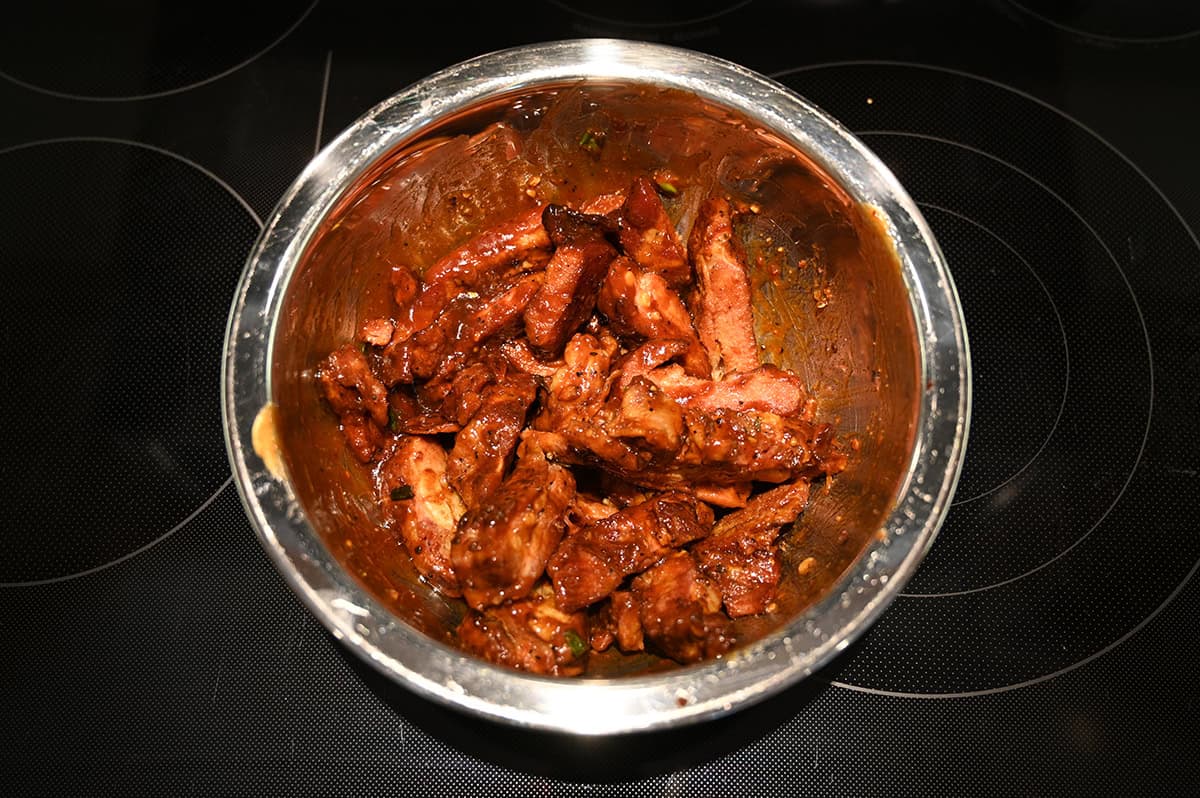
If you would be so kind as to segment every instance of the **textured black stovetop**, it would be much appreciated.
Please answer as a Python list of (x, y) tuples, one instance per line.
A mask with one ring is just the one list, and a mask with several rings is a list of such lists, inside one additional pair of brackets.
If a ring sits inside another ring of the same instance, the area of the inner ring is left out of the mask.
[[(3, 273), (0, 516), (0, 794), (724, 795), (871, 794), (1200, 794), (1200, 536), (1195, 519), (1200, 509), (1200, 171), (1200, 12), (1193, 6), (1102, 0), (935, 2), (836, 0), (670, 3), (644, 2), (493, 4), (280, 4), (276, 10), (192, 0), (102, 10), (46, 4), (5, 11), (0, 36), (0, 266)], [(964, 305), (974, 358), (975, 400), (968, 458), (951, 516), (917, 576), (878, 624), (821, 674), (759, 706), (683, 731), (605, 740), (577, 739), (501, 728), (427, 703), (360, 666), (296, 601), (261, 551), (232, 486), (222, 440), (217, 381), (226, 315), (244, 259), (272, 205), (319, 147), (373, 104), (422, 76), (474, 54), (522, 43), (599, 34), (654, 40), (711, 52), (775, 77), (841, 119), (890, 165), (923, 209), (946, 253)]]

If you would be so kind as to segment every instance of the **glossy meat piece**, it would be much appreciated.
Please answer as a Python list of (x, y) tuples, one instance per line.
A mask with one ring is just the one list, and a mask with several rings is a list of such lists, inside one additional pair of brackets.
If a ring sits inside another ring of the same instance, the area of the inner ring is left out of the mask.
[(539, 271), (517, 276), (473, 310), (472, 314), (466, 322), (462, 337), (468, 350), (483, 341), (495, 337), (507, 337), (519, 330), (522, 316), (526, 308), (542, 287), (547, 276)]
[(569, 338), (591, 315), (602, 280), (617, 252), (604, 238), (599, 224), (590, 220), (603, 218), (583, 215), (552, 204), (546, 209), (544, 222), (557, 246), (546, 267), (544, 282), (528, 303), (524, 315), (526, 336), (531, 347), (542, 355), (556, 355)]
[(469, 610), (457, 630), (459, 641), (464, 649), (496, 664), (535, 674), (555, 676), (574, 676), (583, 672), (588, 648), (587, 618), (583, 613), (566, 613), (557, 608), (549, 591), (539, 590), (531, 597), (483, 610)]
[(519, 371), (535, 376), (546, 378), (552, 377), (558, 369), (562, 367), (562, 360), (543, 362), (533, 353), (526, 340), (522, 338), (503, 342), (501, 350), (510, 363)]
[(517, 270), (494, 283), (487, 294), (475, 292), (456, 297), (432, 323), (403, 340), (394, 337), (384, 351), (385, 373), (392, 384), (437, 377), (455, 369), (468, 359), (479, 344), (492, 338), (508, 336), (517, 331), (525, 308), (541, 286), (543, 276), (540, 272), (527, 273)]
[(777, 543), (781, 530), (795, 522), (806, 506), (809, 495), (809, 483), (801, 480), (790, 484), (780, 486), (753, 498), (744, 509), (731, 513), (720, 520), (709, 537), (695, 546), (692, 551), (701, 569), (718, 587), (727, 613), (732, 617), (763, 613), (775, 596), (781, 572), (780, 554)]
[(360, 325), (358, 339), (363, 342), (371, 345), (381, 347), (387, 345), (391, 340), (395, 332), (395, 324), (391, 319), (385, 318), (368, 319)]
[[(749, 481), (784, 482), (799, 476), (812, 477), (840, 472), (845, 466), (845, 457), (837, 447), (830, 427), (759, 411), (735, 411), (722, 408), (710, 413), (691, 407), (681, 407), (682, 428), (675, 436), (674, 413), (662, 410), (673, 401), (660, 392), (655, 398), (655, 412), (646, 412), (640, 404), (632, 403), (636, 413), (626, 416), (627, 404), (618, 399), (568, 412), (556, 412), (553, 407), (539, 416), (534, 425), (541, 447), (557, 461), (598, 466), (632, 483), (656, 489), (687, 488), (697, 483), (709, 486), (739, 485)], [(667, 445), (676, 437), (679, 447), (672, 452)]]
[[(637, 377), (650, 374), (671, 360), (685, 353), (688, 349), (688, 342), (680, 339), (653, 339), (645, 342), (620, 357), (613, 366), (620, 374), (616, 384), (617, 390), (623, 390)], [(682, 375), (682, 369), (678, 369)]]
[(722, 380), (702, 380), (688, 375), (679, 366), (667, 365), (647, 372), (646, 376), (672, 398), (684, 405), (711, 412), (720, 409), (739, 410), (758, 410), (780, 415), (812, 420), (812, 411), (806, 389), (799, 377), (772, 365), (763, 365), (752, 370), (732, 375)]
[(397, 441), (388, 458), (381, 463), (375, 473), (376, 485), (382, 507), (393, 529), (397, 531), (417, 570), (425, 580), (441, 592), (451, 596), (460, 596), (459, 588), (450, 559), (451, 545), (458, 523), (464, 512), (463, 503), (447, 481), (447, 454), (438, 443), (421, 437), (405, 436)]
[(546, 207), (541, 218), (542, 224), (552, 244), (557, 247), (577, 242), (582, 239), (602, 237), (615, 231), (614, 223), (605, 216), (600, 214), (576, 211), (565, 206), (552, 204)]
[(727, 485), (694, 485), (693, 490), (696, 497), (700, 500), (719, 507), (734, 508), (744, 507), (748, 502), (753, 486), (751, 482), (744, 482)]
[(483, 398), (480, 408), (458, 434), (449, 457), (448, 475), (450, 483), (469, 507), (476, 507), (499, 485), (510, 462), (525, 424), (526, 413), (536, 396), (536, 385), (533, 379), (523, 374), (515, 374), (506, 381), (491, 388)]
[(684, 366), (688, 373), (696, 377), (707, 378), (710, 373), (708, 356), (700, 341), (684, 303), (661, 275), (641, 268), (627, 257), (619, 257), (612, 262), (601, 286), (596, 305), (612, 323), (614, 331), (625, 337), (639, 337), (647, 339), (679, 339), (687, 342), (687, 348), (683, 357)]
[(354, 455), (362, 462), (370, 462), (384, 441), (383, 432), (389, 421), (388, 394), (386, 387), (373, 374), (363, 353), (355, 344), (346, 344), (330, 354), (317, 370), (317, 378), (328, 404), (339, 417), (341, 429)]
[(578, 491), (578, 484), (575, 498), (567, 512), (568, 528), (576, 530), (598, 522), (615, 514), (619, 508), (609, 502), (588, 496)]
[(713, 517), (711, 509), (685, 492), (670, 492), (625, 509), (572, 533), (563, 540), (547, 564), (547, 572), (553, 584), (559, 607), (568, 610), (581, 609), (607, 596), (618, 587), (625, 577), (648, 568), (674, 549), (704, 537), (712, 529)]
[(629, 653), (644, 650), (644, 640), (639, 613), (639, 604), (630, 591), (618, 590), (612, 593), (608, 600), (602, 603), (594, 614), (590, 626), (592, 649), (599, 652), (606, 650), (615, 642), (621, 651)]
[(448, 420), (436, 413), (423, 410), (408, 386), (402, 386), (389, 392), (389, 411), (390, 415), (389, 428), (392, 432), (414, 435), (432, 435), (457, 432), (461, 425)]
[(551, 406), (556, 408), (571, 407), (561, 412), (574, 414), (580, 406), (596, 405), (606, 397), (609, 389), (609, 374), (616, 347), (615, 341), (605, 341), (593, 334), (581, 333), (574, 336), (568, 343), (563, 353), (563, 364), (549, 381), (549, 398)]
[(413, 304), (411, 314), (412, 329), (420, 330), (430, 325), (456, 296), (473, 288), (490, 273), (522, 259), (535, 250), (549, 247), (550, 239), (542, 223), (542, 207), (538, 206), (505, 223), (481, 233), (431, 266), (424, 276), (424, 288)]
[(713, 376), (719, 378), (731, 373), (751, 370), (759, 366), (757, 343), (754, 333), (751, 291), (747, 271), (739, 246), (733, 236), (731, 210), (728, 200), (713, 196), (702, 204), (689, 238), (688, 251), (695, 270), (696, 286), (688, 300), (698, 334), (707, 352)]
[(631, 584), (633, 596), (638, 605), (639, 618), (647, 647), (682, 664), (686, 664), (718, 656), (729, 650), (734, 643), (730, 621), (720, 610), (721, 598), (715, 587), (706, 580), (687, 551), (678, 551), (662, 560), (659, 564), (636, 577)]
[(396, 324), (395, 334), (402, 340), (411, 336), (414, 331), (412, 320), (413, 305), (421, 291), (421, 282), (406, 265), (393, 265), (390, 274), (390, 280), (393, 290), (393, 297), (397, 307)]
[(414, 387), (418, 404), (425, 413), (435, 417), (443, 418), (456, 425), (451, 431), (457, 431), (477, 413), (482, 403), (482, 398), (491, 386), (503, 383), (508, 379), (511, 368), (496, 344), (486, 344), (475, 350), (468, 361), (455, 370), (444, 373)]
[(606, 425), (608, 432), (617, 438), (637, 441), (639, 446), (649, 451), (673, 454), (680, 449), (684, 427), (683, 411), (680, 405), (645, 378), (639, 377), (633, 380), (619, 398), (619, 410), (611, 416), (611, 422)]
[(575, 486), (570, 472), (562, 466), (548, 462), (536, 444), (522, 446), (514, 472), (478, 506), (468, 510), (461, 520), (452, 547), (451, 558), (466, 601), (472, 608), (479, 609), (526, 596), (543, 573), (547, 561), (561, 540), (565, 524), (564, 514), (574, 498)]
[(683, 245), (668, 215), (653, 183), (645, 177), (638, 177), (634, 181), (619, 212), (619, 238), (622, 249), (640, 266), (662, 277), (669, 285), (680, 286), (690, 283), (692, 270), (687, 260)]

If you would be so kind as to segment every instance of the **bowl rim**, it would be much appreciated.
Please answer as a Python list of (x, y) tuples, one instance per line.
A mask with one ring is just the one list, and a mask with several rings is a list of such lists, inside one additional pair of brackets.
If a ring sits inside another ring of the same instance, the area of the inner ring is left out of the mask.
[[(225, 443), (241, 500), (263, 547), (287, 583), (332, 634), (373, 667), (425, 697), (490, 719), (532, 728), (588, 735), (656, 729), (715, 717), (766, 698), (816, 671), (862, 633), (899, 593), (934, 540), (947, 511), (960, 474), (969, 425), (971, 390), (969, 348), (959, 299), (944, 258), (925, 219), (889, 169), (844, 126), (787, 87), (736, 64), (705, 54), (665, 45), (612, 39), (578, 39), (533, 44), (485, 54), (449, 67), (411, 85), (375, 106), (330, 142), (306, 167), (277, 204), (246, 262), (228, 317), (221, 380)], [(578, 80), (648, 82), (690, 91), (751, 118), (800, 148), (858, 200), (874, 206), (892, 234), (920, 341), (920, 412), (907, 472), (886, 524), (826, 596), (773, 633), (725, 657), (659, 674), (609, 679), (552, 679), (494, 666), (432, 639), (397, 618), (339, 565), (310, 523), (284, 475), (275, 475), (251, 445), (256, 417), (272, 399), (271, 368), (279, 309), (293, 273), (325, 216), (377, 158), (418, 136), (446, 114), (495, 96)]]

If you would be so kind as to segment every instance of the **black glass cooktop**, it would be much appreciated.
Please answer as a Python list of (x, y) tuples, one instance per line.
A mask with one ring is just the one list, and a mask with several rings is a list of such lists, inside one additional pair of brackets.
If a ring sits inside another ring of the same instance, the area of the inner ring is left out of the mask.
[[(554, 1), (521, 5), (277, 3), (270, 9), (215, 3), (37, 6), (7, 11), (0, 32), (0, 264), (3, 268), (3, 464), (0, 505), (0, 794), (723, 795), (1200, 794), (1200, 532), (1200, 157), (1200, 15), (1194, 5), (1099, 0), (932, 2), (901, 0), (825, 0), (669, 3)], [(377, 101), (430, 72), (475, 54), (523, 43), (591, 35), (648, 39), (714, 53), (775, 77), (845, 122), (893, 169), (925, 213), (947, 256), (968, 320), (975, 379), (970, 449), (950, 517), (917, 575), (879, 623), (820, 674), (756, 707), (685, 730), (604, 741), (505, 729), (425, 702), (361, 666), (296, 601), (261, 551), (232, 486), (222, 440), (218, 382), (225, 318), (246, 254), (277, 199), (321, 145)]]

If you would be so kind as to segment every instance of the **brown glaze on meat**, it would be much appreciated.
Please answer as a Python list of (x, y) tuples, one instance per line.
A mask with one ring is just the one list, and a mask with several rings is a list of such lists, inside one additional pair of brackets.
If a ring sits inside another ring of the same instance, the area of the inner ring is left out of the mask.
[(648, 568), (671, 551), (706, 536), (713, 525), (713, 513), (707, 506), (685, 492), (669, 492), (615, 513), (577, 531), (565, 538), (547, 564), (546, 570), (553, 583), (559, 606), (567, 610), (581, 609), (606, 597), (617, 588), (625, 577)]
[(707, 378), (711, 372), (707, 354), (698, 337), (683, 301), (660, 274), (642, 269), (631, 258), (619, 257), (612, 262), (599, 293), (597, 305), (609, 320), (618, 335), (648, 339), (677, 339), (687, 343), (683, 355), (683, 363), (687, 373), (695, 377)]
[(719, 378), (732, 373), (751, 370), (759, 366), (758, 349), (755, 336), (750, 284), (743, 256), (733, 234), (731, 206), (728, 201), (719, 197), (711, 197), (702, 204), (689, 238), (688, 250), (695, 269), (696, 285), (689, 299), (700, 339), (707, 351), (713, 375)]
[(660, 276), (667, 284), (681, 286), (691, 282), (691, 269), (682, 243), (666, 211), (653, 183), (645, 177), (639, 177), (634, 180), (619, 213), (619, 237), (622, 248), (639, 266)]
[[(657, 489), (685, 488), (698, 483), (714, 486), (742, 484), (750, 480), (779, 483), (799, 477), (812, 478), (842, 470), (846, 457), (836, 448), (831, 427), (759, 411), (735, 411), (722, 408), (710, 413), (681, 405), (648, 385), (645, 401), (613, 402), (587, 408), (592, 412), (550, 413), (534, 422), (540, 445), (557, 461), (598, 466), (634, 484)], [(647, 381), (640, 377), (633, 385), (647, 386)]]
[(551, 205), (545, 211), (543, 224), (551, 231), (550, 236), (557, 246), (546, 267), (545, 280), (525, 309), (524, 315), (526, 336), (533, 349), (544, 355), (560, 352), (567, 340), (591, 315), (602, 280), (617, 252), (603, 237), (603, 217), (592, 217), (577, 213), (561, 206)]
[(625, 590), (618, 590), (613, 592), (608, 600), (599, 605), (590, 627), (592, 648), (598, 652), (604, 651), (615, 643), (621, 651), (628, 653), (642, 651), (645, 645), (639, 612), (639, 605), (632, 592)]
[(730, 649), (734, 642), (729, 618), (720, 612), (721, 598), (715, 587), (703, 576), (688, 551), (677, 551), (662, 560), (659, 564), (635, 578), (632, 583), (632, 594), (637, 603), (640, 623), (647, 647), (683, 664), (690, 663), (719, 656)]
[(737, 411), (748, 410), (764, 411), (782, 416), (793, 416), (810, 420), (812, 411), (804, 385), (795, 374), (770, 365), (764, 365), (751, 370), (733, 375), (723, 380), (701, 380), (690, 376), (677, 366), (666, 366), (646, 372), (646, 376), (667, 394), (683, 405), (710, 412), (720, 409)]
[(780, 556), (777, 540), (783, 528), (795, 522), (807, 504), (809, 493), (809, 482), (799, 481), (775, 488), (752, 499), (744, 509), (728, 514), (717, 523), (711, 535), (691, 550), (701, 569), (719, 588), (727, 614), (734, 618), (765, 612), (774, 598), (780, 577)]
[(498, 487), (510, 463), (525, 424), (525, 416), (536, 395), (536, 383), (526, 375), (516, 374), (503, 383), (491, 387), (482, 400), (480, 408), (457, 435), (454, 446), (450, 453), (447, 473), (450, 483), (468, 507), (477, 507)]
[(340, 419), (340, 426), (354, 455), (362, 462), (369, 462), (383, 444), (382, 428), (387, 425), (389, 418), (387, 389), (370, 369), (364, 353), (352, 344), (347, 344), (330, 354), (317, 370), (317, 378), (327, 402)]
[(376, 485), (381, 505), (399, 535), (415, 566), (425, 580), (446, 595), (460, 596), (458, 581), (450, 561), (451, 545), (458, 523), (464, 512), (463, 502), (449, 484), (447, 477), (447, 455), (440, 445), (428, 439), (414, 436), (406, 436), (397, 440), (389, 455), (376, 469)]
[(586, 617), (582, 612), (570, 613), (564, 612), (555, 606), (553, 595), (547, 590), (539, 590), (531, 597), (511, 602), (502, 606), (468, 611), (457, 631), (458, 639), (463, 648), (493, 663), (536, 674), (556, 676), (574, 676), (583, 672), (586, 659), (588, 635)]
[(474, 287), (491, 272), (523, 259), (533, 251), (548, 247), (551, 241), (542, 223), (542, 208), (538, 207), (520, 215), (506, 223), (480, 233), (465, 244), (433, 264), (424, 277), (424, 289), (411, 308), (412, 329), (419, 331), (432, 324), (451, 300)]
[(574, 480), (568, 470), (547, 460), (537, 446), (523, 446), (514, 472), (477, 507), (471, 508), (461, 520), (451, 550), (453, 566), (468, 605), (478, 609), (525, 597), (544, 572), (547, 561), (562, 538), (565, 523), (564, 516), (575, 494)]

